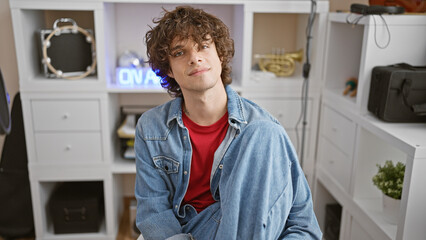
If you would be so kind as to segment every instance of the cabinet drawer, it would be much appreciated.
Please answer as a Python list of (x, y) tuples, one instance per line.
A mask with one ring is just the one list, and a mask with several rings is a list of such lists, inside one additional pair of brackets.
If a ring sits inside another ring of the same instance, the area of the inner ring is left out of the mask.
[[(273, 115), (286, 129), (294, 129), (298, 120), (300, 116), (301, 110), (301, 100), (297, 99), (272, 99), (274, 98), (269, 99), (251, 98), (253, 101)], [(308, 99), (308, 109), (307, 114), (308, 112), (307, 120), (309, 126), (310, 120), (310, 112), (312, 101)], [(302, 125), (300, 123), (300, 128)]]
[(330, 141), (334, 144), (349, 157), (352, 157), (355, 138), (355, 127), (356, 129), (355, 123), (343, 116), (337, 112), (327, 107), (324, 107), (323, 112), (323, 119), (322, 117), (323, 125), (322, 134)]
[(65, 133), (36, 133), (35, 136), (36, 152), (38, 162), (43, 163), (89, 163), (102, 162), (101, 134), (99, 132), (95, 133)]
[(99, 101), (95, 100), (34, 100), (31, 104), (32, 108), (33, 120), (35, 131), (39, 131), (60, 130), (64, 131), (81, 130), (100, 130), (100, 114)]
[(350, 159), (332, 144), (326, 139), (320, 136), (319, 160), (319, 163), (324, 169), (330, 173), (335, 180), (347, 191), (349, 191), (352, 165), (352, 160)]

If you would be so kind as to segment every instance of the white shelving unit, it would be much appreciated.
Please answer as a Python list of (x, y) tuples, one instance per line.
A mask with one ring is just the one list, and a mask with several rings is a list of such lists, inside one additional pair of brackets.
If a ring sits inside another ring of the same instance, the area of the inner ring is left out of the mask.
[[(146, 59), (143, 37), (154, 17), (159, 17), (163, 7), (169, 10), (183, 4), (201, 8), (221, 18), (230, 28), (236, 50), (233, 64), (233, 87), (242, 95), (258, 102), (273, 113), (286, 128), (291, 138), (296, 142), (296, 132), (295, 123), (300, 113), (302, 82), (301, 63), (297, 63), (294, 76), (277, 78), (270, 75), (251, 71), (254, 65), (253, 54), (266, 54), (273, 48), (283, 48), (287, 51), (294, 51), (305, 47), (305, 30), (310, 8), (310, 1), (203, 0), (199, 1), (153, 0), (89, 0), (85, 1), (75, 0), (64, 1), (46, 0), (9, 0), (11, 9), (18, 65), (29, 165), (31, 188), (37, 239), (115, 239), (123, 209), (123, 197), (132, 192), (132, 180), (136, 172), (134, 161), (123, 159), (120, 155), (119, 144), (116, 130), (120, 123), (120, 107), (129, 104), (156, 105), (164, 103), (171, 98), (161, 88), (141, 87), (122, 87), (117, 84), (116, 75), (117, 59), (126, 50), (135, 51)], [(72, 17), (82, 28), (94, 30), (97, 64), (95, 75), (79, 80), (48, 79), (41, 73), (38, 37), (39, 29), (51, 29), (54, 20), (61, 17)], [(54, 234), (53, 223), (47, 210), (48, 200), (58, 183), (72, 181), (103, 181), (105, 216), (98, 233), (83, 234)], [(323, 48), (325, 32), (318, 29), (324, 29), (328, 10), (328, 1), (319, 1), (314, 31), (311, 78), (309, 102), (308, 132), (306, 142), (306, 159), (303, 166), (309, 182), (313, 182), (314, 160), (322, 69)], [(258, 40), (259, 35), (268, 41)]]
[[(423, 65), (426, 61), (426, 46), (423, 41), (426, 37), (426, 15), (383, 15), (390, 32), (390, 42), (386, 48), (378, 47), (385, 45), (389, 37), (384, 23), (379, 16), (366, 16), (354, 26), (345, 22), (358, 16), (341, 13), (330, 13), (327, 26), (327, 46), (325, 55), (323, 97), (318, 146), (318, 160), (316, 165), (314, 206), (321, 226), (324, 227), (325, 205), (329, 203), (339, 203), (343, 209), (341, 218), (340, 239), (348, 240), (375, 239), (393, 240), (408, 239), (423, 239), (426, 235), (426, 212), (422, 206), (426, 200), (426, 196), (422, 186), (426, 180), (424, 172), (426, 165), (426, 124), (422, 123), (407, 124), (383, 122), (368, 112), (367, 108), (372, 68), (376, 66), (384, 66), (404, 62), (414, 65)], [(385, 220), (382, 211), (382, 194), (373, 184), (372, 178), (377, 172), (376, 164), (383, 164), (386, 160), (399, 161), (406, 164), (405, 177), (398, 224), (392, 225)], [(342, 95), (346, 80), (351, 77), (358, 78), (358, 90), (356, 98)]]

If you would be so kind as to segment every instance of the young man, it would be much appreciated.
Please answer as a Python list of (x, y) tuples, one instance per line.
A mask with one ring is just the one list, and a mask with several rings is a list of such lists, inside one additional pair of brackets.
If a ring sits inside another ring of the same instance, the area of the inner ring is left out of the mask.
[(233, 41), (230, 37), (228, 28), (218, 19), (202, 10), (189, 7), (178, 7), (170, 12), (166, 11), (164, 15), (146, 35), (147, 51), (151, 67), (163, 78), (162, 84), (175, 99), (143, 114), (137, 123), (135, 148), (137, 172), (135, 194), (138, 202), (136, 223), (145, 239), (257, 239), (321, 239), (321, 233), (313, 210), (310, 191), (292, 145), (285, 131), (275, 118), (254, 103), (242, 98), (228, 86), (231, 82), (229, 65), (234, 53)]

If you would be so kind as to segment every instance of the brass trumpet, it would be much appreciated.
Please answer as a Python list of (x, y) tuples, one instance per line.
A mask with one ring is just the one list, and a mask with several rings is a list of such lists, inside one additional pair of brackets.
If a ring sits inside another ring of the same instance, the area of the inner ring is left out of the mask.
[(278, 77), (284, 77), (293, 75), (295, 68), (295, 61), (301, 62), (303, 58), (303, 49), (300, 50), (283, 54), (268, 54), (262, 55), (256, 54), (255, 57), (259, 59), (259, 68), (263, 71), (273, 72)]

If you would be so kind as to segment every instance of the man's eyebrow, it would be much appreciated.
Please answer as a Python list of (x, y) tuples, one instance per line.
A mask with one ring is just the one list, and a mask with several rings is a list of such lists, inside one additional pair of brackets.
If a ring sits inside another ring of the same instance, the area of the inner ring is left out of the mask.
[(183, 45), (178, 45), (174, 46), (174, 47), (170, 49), (170, 52), (172, 52), (178, 49), (182, 49), (183, 47)]

